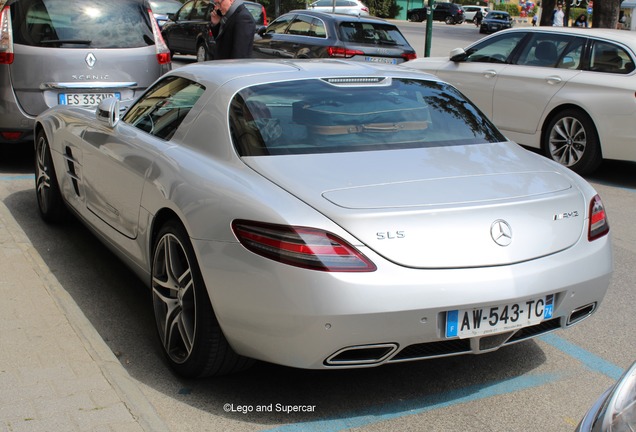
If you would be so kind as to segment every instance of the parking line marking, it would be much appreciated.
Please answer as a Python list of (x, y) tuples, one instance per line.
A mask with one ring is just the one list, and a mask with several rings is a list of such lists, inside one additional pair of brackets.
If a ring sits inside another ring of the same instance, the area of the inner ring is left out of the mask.
[(604, 359), (560, 337), (553, 334), (547, 334), (539, 337), (538, 339), (543, 341), (577, 360), (591, 370), (605, 375), (617, 381), (623, 374), (623, 369)]
[(486, 383), (465, 387), (444, 393), (428, 395), (415, 399), (391, 403), (369, 408), (343, 416), (337, 418), (295, 423), (281, 426), (276, 428), (265, 430), (269, 432), (298, 432), (302, 431), (323, 432), (334, 432), (373, 424), (398, 418), (420, 414), (434, 410), (524, 390), (556, 382), (565, 377), (565, 373), (550, 373), (546, 374), (524, 375), (503, 381)]
[(35, 178), (34, 174), (30, 174), (26, 175), (8, 175), (0, 176), (0, 181), (22, 180), (31, 180)]

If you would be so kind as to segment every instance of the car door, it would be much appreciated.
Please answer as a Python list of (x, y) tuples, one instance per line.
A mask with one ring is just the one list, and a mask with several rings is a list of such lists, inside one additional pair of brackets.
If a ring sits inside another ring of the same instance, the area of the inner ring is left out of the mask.
[(470, 47), (462, 57), (444, 64), (436, 73), (439, 77), (455, 86), (483, 111), (488, 117), (492, 118), (493, 110), (493, 94), (499, 75), (509, 66), (508, 62), (514, 55), (518, 46), (525, 36), (526, 32), (516, 32), (505, 34), (497, 35)]
[(286, 40), (285, 31), (294, 18), (295, 14), (288, 14), (280, 17), (273, 21), (267, 28), (260, 38), (255, 38), (253, 46), (253, 57), (258, 58), (278, 58), (282, 57), (281, 50), (282, 50)]
[(537, 32), (527, 39), (514, 64), (499, 72), (493, 94), (493, 108), (491, 120), (505, 133), (510, 132), (525, 134), (532, 134), (541, 128), (540, 122), (546, 107), (557, 92), (570, 80), (581, 72), (581, 63), (587, 38), (573, 35)]
[(152, 88), (130, 108), (122, 120), (112, 128), (100, 122), (86, 128), (83, 137), (84, 146), (83, 157), (83, 174), (86, 187), (86, 205), (89, 211), (126, 237), (133, 238), (137, 236), (141, 197), (146, 177), (150, 173), (155, 157), (171, 146), (170, 140), (185, 117), (204, 91), (203, 87), (186, 79), (172, 76), (164, 79)]

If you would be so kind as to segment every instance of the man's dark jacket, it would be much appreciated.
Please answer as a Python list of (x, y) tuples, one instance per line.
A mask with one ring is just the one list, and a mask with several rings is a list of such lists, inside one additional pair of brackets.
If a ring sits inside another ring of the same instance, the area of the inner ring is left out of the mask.
[(221, 31), (221, 23), (212, 26), (212, 33), (215, 39), (215, 46), (216, 44), (214, 59), (217, 60), (228, 59), (249, 58), (252, 56), (253, 42), (255, 30), (255, 22), (251, 14), (242, 3), (228, 18)]

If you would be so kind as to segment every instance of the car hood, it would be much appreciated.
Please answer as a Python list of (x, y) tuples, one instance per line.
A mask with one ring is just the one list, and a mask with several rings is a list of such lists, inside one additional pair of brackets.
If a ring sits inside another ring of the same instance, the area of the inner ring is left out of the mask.
[(400, 265), (418, 268), (453, 268), (504, 265), (533, 259), (556, 253), (572, 246), (581, 238), (585, 224), (586, 204), (582, 193), (565, 173), (541, 157), (508, 143), (422, 149), (291, 156), (250, 157), (243, 159), (250, 167), (335, 222), (375, 252)]

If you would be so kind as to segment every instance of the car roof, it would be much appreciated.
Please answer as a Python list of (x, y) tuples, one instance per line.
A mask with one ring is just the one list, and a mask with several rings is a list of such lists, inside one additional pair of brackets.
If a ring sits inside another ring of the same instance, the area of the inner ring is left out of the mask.
[(366, 16), (361, 16), (350, 14), (336, 13), (313, 10), (301, 9), (293, 10), (281, 15), (282, 16), (292, 14), (304, 14), (320, 18), (329, 20), (330, 19), (337, 22), (348, 22), (355, 21), (375, 23), (381, 23), (395, 25), (383, 19), (374, 17)]
[(586, 28), (564, 27), (541, 26), (539, 27), (528, 27), (508, 29), (495, 33), (498, 34), (502, 34), (502, 32), (546, 32), (554, 34), (574, 34), (582, 36), (589, 36), (606, 39), (625, 44), (631, 46), (633, 49), (636, 48), (636, 34), (633, 32), (623, 30), (602, 28)]
[(165, 76), (177, 75), (197, 82), (211, 89), (226, 85), (229, 91), (235, 92), (247, 86), (265, 83), (303, 79), (362, 77), (368, 78), (385, 76), (416, 78), (435, 81), (440, 80), (430, 74), (398, 66), (330, 59), (293, 59), (285, 60), (271, 59), (244, 59), (242, 60), (216, 61), (190, 64), (168, 72)]

